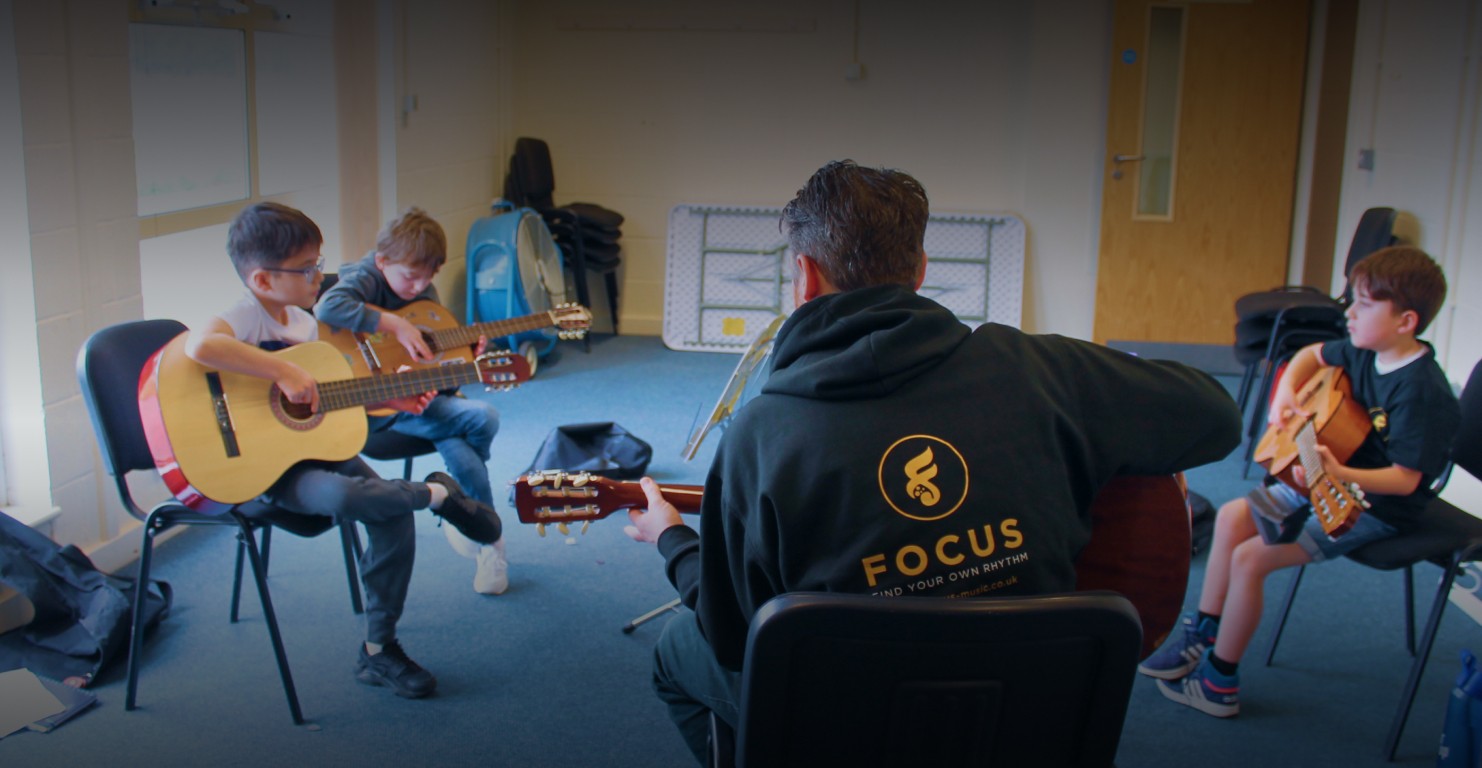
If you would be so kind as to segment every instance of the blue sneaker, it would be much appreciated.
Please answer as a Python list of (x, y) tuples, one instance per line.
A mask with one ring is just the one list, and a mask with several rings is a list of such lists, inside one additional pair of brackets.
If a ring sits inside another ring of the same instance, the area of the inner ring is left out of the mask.
[(1137, 670), (1142, 674), (1165, 680), (1175, 680), (1185, 677), (1198, 666), (1207, 649), (1214, 645), (1217, 626), (1212, 620), (1204, 619), (1195, 627), (1196, 614), (1186, 614), (1181, 621), (1181, 626), (1176, 628), (1162, 647), (1140, 665)]
[(1207, 657), (1211, 650), (1191, 674), (1179, 680), (1159, 680), (1156, 684), (1159, 691), (1167, 698), (1213, 716), (1222, 718), (1236, 716), (1239, 711), (1238, 693), (1239, 687), (1238, 674), (1226, 677), (1215, 670)]

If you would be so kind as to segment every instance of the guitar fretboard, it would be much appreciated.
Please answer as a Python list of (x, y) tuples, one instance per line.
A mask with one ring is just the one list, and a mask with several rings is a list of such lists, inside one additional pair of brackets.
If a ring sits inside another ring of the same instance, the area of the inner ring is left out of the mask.
[(369, 377), (318, 383), (320, 410), (327, 411), (385, 402), (394, 399), (450, 388), (481, 381), (480, 364), (462, 362), (398, 373), (390, 373)]
[(555, 324), (549, 313), (542, 312), (521, 317), (443, 329), (430, 332), (428, 336), (434, 352), (439, 352), (475, 345), (480, 336), (494, 338), (547, 327)]
[(1317, 439), (1316, 428), (1310, 419), (1297, 431), (1294, 441), (1298, 449), (1299, 459), (1306, 476), (1306, 483), (1309, 489), (1315, 487), (1320, 481), (1324, 473), (1320, 454), (1317, 448)]

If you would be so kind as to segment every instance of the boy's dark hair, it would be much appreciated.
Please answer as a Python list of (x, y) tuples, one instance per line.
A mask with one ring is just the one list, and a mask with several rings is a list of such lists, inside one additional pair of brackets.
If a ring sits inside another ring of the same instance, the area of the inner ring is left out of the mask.
[(842, 292), (873, 285), (898, 284), (914, 289), (923, 254), (924, 234), (929, 213), (927, 195), (918, 181), (902, 171), (860, 167), (851, 160), (829, 162), (813, 175), (782, 212), (780, 224), (793, 251), (815, 259), (823, 276)]
[(227, 250), (236, 270), (244, 282), (253, 269), (276, 266), (291, 258), (304, 247), (322, 245), (323, 237), (317, 225), (299, 210), (274, 202), (260, 202), (242, 209), (233, 220), (228, 231)]
[(447, 247), (444, 229), (422, 209), (413, 206), (387, 224), (377, 236), (376, 252), (393, 263), (402, 264), (421, 269), (438, 269), (445, 263)]
[(1414, 311), (1418, 318), (1415, 335), (1422, 333), (1439, 312), (1447, 293), (1447, 283), (1441, 269), (1430, 256), (1420, 249), (1412, 246), (1391, 246), (1376, 251), (1357, 262), (1350, 273), (1349, 281), (1355, 290), (1362, 289), (1373, 299), (1390, 301), (1397, 312)]

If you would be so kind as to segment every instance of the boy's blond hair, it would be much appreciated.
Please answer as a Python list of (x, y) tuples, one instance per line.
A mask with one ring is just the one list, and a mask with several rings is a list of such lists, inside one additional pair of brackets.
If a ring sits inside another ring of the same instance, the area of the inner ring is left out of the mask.
[(1417, 336), (1425, 330), (1438, 313), (1445, 299), (1447, 284), (1441, 269), (1429, 255), (1419, 248), (1407, 245), (1386, 247), (1367, 256), (1355, 264), (1349, 277), (1349, 283), (1356, 289), (1362, 289), (1373, 299), (1391, 302), (1396, 312), (1414, 311), (1418, 319), (1415, 331)]
[(445, 234), (441, 226), (424, 211), (417, 207), (411, 207), (399, 216), (387, 223), (378, 235), (376, 246), (376, 252), (392, 263), (408, 265), (415, 268), (437, 270), (445, 263), (447, 247)]

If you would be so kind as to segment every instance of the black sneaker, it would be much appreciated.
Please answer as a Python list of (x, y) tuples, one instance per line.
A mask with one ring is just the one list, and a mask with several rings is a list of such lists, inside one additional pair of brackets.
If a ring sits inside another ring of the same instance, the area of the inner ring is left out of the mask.
[(396, 639), (385, 645), (380, 653), (373, 655), (368, 654), (362, 642), (360, 649), (356, 672), (357, 681), (368, 685), (390, 687), (399, 696), (406, 698), (421, 698), (433, 692), (436, 687), (436, 680), (433, 675), (408, 657)]
[(428, 475), (423, 482), (443, 485), (447, 490), (447, 499), (433, 513), (451, 524), (466, 537), (480, 544), (492, 544), (500, 539), (502, 531), (501, 521), (493, 508), (466, 495), (459, 484), (450, 476), (438, 470)]

